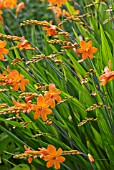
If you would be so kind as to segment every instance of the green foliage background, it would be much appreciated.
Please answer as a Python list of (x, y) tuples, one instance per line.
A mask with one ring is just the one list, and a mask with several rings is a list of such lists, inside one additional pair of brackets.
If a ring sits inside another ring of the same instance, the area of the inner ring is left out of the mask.
[[(36, 150), (41, 147), (47, 147), (48, 143), (54, 145), (57, 149), (60, 147), (64, 150), (72, 150), (76, 149), (85, 154), (81, 155), (66, 155), (66, 160), (61, 166), (61, 170), (95, 170), (108, 169), (113, 170), (114, 166), (114, 92), (114, 82), (113, 80), (107, 83), (105, 87), (101, 87), (99, 77), (110, 59), (112, 62), (112, 70), (114, 70), (113, 58), (114, 54), (114, 26), (113, 19), (110, 20), (105, 24), (106, 19), (113, 16), (114, 6), (113, 1), (97, 1), (96, 5), (93, 1), (79, 1), (75, 9), (80, 9), (82, 17), (81, 20), (84, 24), (82, 25), (78, 22), (68, 21), (62, 25), (65, 31), (69, 31), (70, 35), (68, 40), (74, 43), (77, 42), (79, 48), (80, 41), (79, 36), (83, 37), (84, 40), (92, 40), (94, 46), (98, 48), (98, 50), (93, 60), (88, 59), (81, 63), (78, 62), (80, 56), (71, 50), (64, 50), (63, 55), (58, 55), (57, 59), (61, 60), (63, 63), (58, 64), (45, 58), (34, 64), (26, 65), (26, 62), (15, 65), (11, 65), (12, 59), (25, 57), (25, 61), (31, 59), (34, 55), (38, 54), (38, 51), (34, 52), (29, 52), (25, 50), (21, 52), (15, 48), (10, 51), (7, 62), (1, 61), (0, 64), (0, 71), (6, 70), (6, 65), (10, 65), (11, 68), (19, 70), (30, 82), (25, 91), (31, 92), (42, 93), (42, 91), (37, 91), (36, 84), (46, 85), (50, 83), (54, 83), (58, 89), (62, 91), (61, 95), (62, 99), (68, 99), (64, 102), (57, 105), (53, 112), (54, 117), (52, 125), (45, 124), (41, 119), (33, 120), (33, 113), (29, 114), (25, 114), (21, 113), (21, 118), (17, 118), (12, 113), (7, 115), (3, 114), (0, 115), (0, 146), (1, 170), (38, 170), (46, 170), (46, 163), (40, 159), (34, 159), (31, 165), (28, 164), (27, 159), (13, 159), (13, 155), (14, 155), (24, 152), (24, 146), (25, 144), (32, 149)], [(46, 41), (53, 39), (46, 36), (44, 31), (39, 26), (29, 25), (21, 28), (24, 36), (33, 44), (37, 47), (47, 56), (54, 52), (60, 52), (61, 46), (50, 44)], [(25, 1), (26, 7), (19, 15), (18, 19), (19, 23), (26, 19), (51, 20), (52, 20), (53, 14), (48, 10), (46, 10), (48, 3), (44, 3), (37, 0), (33, 2), (28, 0)], [(15, 20), (11, 19), (12, 12), (4, 11), (3, 15), (6, 27), (4, 29), (1, 24), (1, 32), (7, 34), (12, 34), (21, 36), (20, 30)], [(20, 91), (16, 92), (11, 90), (8, 86), (8, 92), (0, 92), (0, 103), (6, 103), (11, 107), (13, 104), (11, 99), (13, 98), (22, 102), (23, 100), (19, 98)], [(100, 101), (104, 106), (88, 111), (86, 109), (95, 104), (97, 105)], [(80, 84), (88, 71), (90, 74), (87, 84)], [(73, 12), (69, 1), (62, 7), (67, 9), (70, 13)], [(93, 156), (95, 160), (94, 164), (90, 163), (87, 156), (88, 152)], [(87, 118), (97, 119), (97, 121), (87, 121), (81, 126), (78, 124)], [(7, 47), (15, 46), (16, 44), (12, 41), (8, 41)], [(59, 35), (56, 39), (66, 40), (63, 35)], [(109, 12), (105, 11), (110, 8), (113, 10)], [(70, 2), (73, 6), (76, 2), (76, 1)], [(90, 6), (87, 6), (89, 3), (94, 5)], [(27, 126), (22, 126), (28, 122)], [(89, 71), (93, 68), (93, 72)], [(96, 95), (92, 95), (95, 91)], [(12, 117), (12, 120), (7, 119)], [(5, 88), (1, 86), (2, 89)], [(110, 105), (110, 110), (108, 109)]]

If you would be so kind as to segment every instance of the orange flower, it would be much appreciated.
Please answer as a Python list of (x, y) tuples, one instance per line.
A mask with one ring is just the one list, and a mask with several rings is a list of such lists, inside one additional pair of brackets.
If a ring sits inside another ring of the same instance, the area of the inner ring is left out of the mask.
[(25, 90), (25, 84), (26, 86), (29, 82), (29, 80), (28, 79), (24, 79), (24, 76), (22, 74), (18, 74), (20, 73), (16, 70), (12, 70), (7, 76), (7, 84), (9, 85), (13, 85), (14, 86), (13, 89), (14, 90), (16, 91), (17, 90), (20, 88), (22, 92), (23, 91)]
[(53, 145), (48, 145), (47, 149), (48, 151), (48, 155), (44, 156), (43, 160), (44, 159), (46, 161), (48, 161), (46, 165), (47, 168), (49, 168), (53, 166), (53, 164), (56, 169), (60, 169), (60, 163), (64, 162), (65, 160), (66, 159), (62, 156), (61, 156), (63, 152), (61, 148), (57, 149), (59, 150), (57, 152), (56, 149)]
[(26, 86), (29, 82), (29, 80), (28, 79), (24, 79), (24, 76), (22, 74), (18, 74), (20, 73), (16, 70), (12, 70), (11, 72), (9, 67), (7, 67), (8, 72), (3, 72), (0, 76), (1, 81), (0, 82), (0, 83), (4, 84), (2, 83), (9, 85), (9, 86), (13, 85), (13, 87), (14, 85), (13, 90), (18, 90), (20, 87), (21, 91), (23, 91), (25, 90), (25, 84)]
[(54, 24), (53, 26), (51, 21), (50, 23), (50, 27), (46, 26), (42, 27), (44, 28), (42, 29), (47, 31), (46, 35), (48, 36), (52, 36), (57, 34), (56, 27)]
[(82, 47), (77, 50), (78, 53), (82, 53), (82, 59), (85, 60), (86, 60), (87, 56), (88, 57), (92, 59), (94, 57), (93, 54), (94, 53), (95, 53), (99, 50), (97, 48), (93, 47), (92, 46), (92, 41), (89, 41), (87, 44), (85, 41), (81, 41), (80, 46)]
[(104, 74), (100, 76), (101, 83), (100, 84), (101, 86), (105, 86), (107, 82), (113, 79), (114, 79), (114, 71), (111, 71), (108, 67), (107, 65), (104, 69)]
[(20, 43), (18, 43), (17, 48), (19, 48), (21, 50), (25, 49), (28, 50), (34, 50), (36, 49), (32, 47), (29, 43), (24, 37), (24, 36), (20, 39)]
[(3, 47), (5, 47), (7, 43), (8, 42), (0, 40), (0, 60), (4, 60), (4, 58), (3, 54), (8, 54), (9, 50)]
[(48, 108), (50, 105), (50, 101), (48, 101), (46, 102), (44, 97), (41, 95), (37, 98), (37, 105), (35, 105), (33, 106), (33, 110), (35, 110), (34, 119), (36, 119), (40, 117), (41, 115), (44, 122), (45, 121), (47, 120), (47, 114), (51, 114), (52, 112), (53, 111)]
[(14, 106), (15, 104), (14, 108), (18, 109), (23, 110), (24, 114), (26, 112), (30, 113), (30, 111), (31, 111), (33, 106), (30, 102), (24, 103), (20, 103), (14, 100), (13, 99)]
[(66, 0), (48, 0), (49, 3), (53, 5), (58, 5), (56, 6), (61, 7), (63, 3), (64, 5), (66, 2)]
[(49, 92), (48, 90), (45, 94), (45, 100), (50, 102), (50, 104), (51, 108), (55, 108), (55, 99), (58, 103), (59, 102), (61, 101), (61, 97), (58, 95), (62, 92), (58, 89), (56, 91), (55, 85), (51, 83), (50, 85), (49, 83)]
[(0, 0), (0, 8), (14, 8), (17, 4), (17, 0)]
[(16, 11), (16, 15), (18, 15), (18, 14), (21, 10), (25, 8), (25, 6), (24, 2), (22, 2), (18, 4)]

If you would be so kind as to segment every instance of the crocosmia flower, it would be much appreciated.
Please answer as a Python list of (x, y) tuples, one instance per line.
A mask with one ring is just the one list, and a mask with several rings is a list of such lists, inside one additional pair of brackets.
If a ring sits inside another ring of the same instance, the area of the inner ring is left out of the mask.
[(108, 67), (107, 65), (104, 69), (104, 74), (101, 75), (100, 78), (101, 83), (100, 84), (101, 86), (105, 86), (107, 82), (113, 79), (114, 79), (114, 71), (111, 71)]
[(48, 154), (42, 158), (46, 161), (47, 161), (46, 167), (49, 168), (53, 166), (54, 164), (55, 169), (60, 169), (60, 163), (62, 163), (66, 160), (65, 159), (62, 155), (63, 152), (61, 148), (57, 149), (59, 150), (57, 152), (56, 149), (53, 145), (48, 145), (47, 150), (48, 150)]
[(58, 95), (62, 92), (58, 89), (57, 90), (55, 86), (52, 82), (50, 85), (49, 83), (49, 91), (45, 92), (45, 99), (48, 101), (50, 101), (50, 104), (51, 108), (55, 108), (55, 101), (60, 102), (61, 101), (61, 97)]
[(92, 41), (89, 41), (87, 44), (85, 41), (81, 41), (80, 46), (82, 47), (77, 50), (78, 53), (82, 53), (82, 59), (85, 60), (86, 60), (86, 59), (88, 56), (91, 60), (94, 56), (93, 55), (93, 53), (95, 53), (99, 50), (97, 48), (93, 47), (92, 46)]
[(52, 36), (57, 34), (56, 27), (54, 24), (53, 26), (51, 21), (50, 24), (49, 28), (48, 26), (44, 26), (43, 29), (44, 30), (46, 30), (47, 31), (46, 35), (48, 36)]
[(47, 114), (51, 114), (52, 112), (52, 110), (48, 108), (50, 105), (50, 101), (46, 101), (44, 97), (41, 95), (37, 98), (37, 105), (35, 105), (33, 106), (33, 110), (35, 110), (34, 117), (34, 119), (36, 119), (40, 117), (41, 116), (44, 122), (45, 121), (47, 120)]

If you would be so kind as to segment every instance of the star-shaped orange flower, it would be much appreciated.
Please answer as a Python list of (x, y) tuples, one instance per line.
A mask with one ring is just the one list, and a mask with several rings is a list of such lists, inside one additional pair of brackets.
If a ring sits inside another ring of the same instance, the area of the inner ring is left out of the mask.
[(49, 83), (49, 92), (48, 90), (45, 94), (45, 99), (46, 101), (50, 101), (50, 104), (51, 108), (55, 108), (55, 99), (58, 103), (59, 102), (61, 101), (61, 97), (58, 95), (62, 92), (58, 89), (57, 90), (55, 86), (52, 82), (50, 85)]
[(82, 53), (82, 59), (85, 60), (86, 60), (87, 56), (88, 57), (92, 59), (94, 57), (93, 54), (94, 53), (95, 53), (99, 50), (97, 48), (93, 47), (92, 46), (92, 41), (89, 41), (87, 44), (85, 41), (81, 41), (80, 43), (81, 49), (80, 47), (77, 51), (78, 53)]
[(34, 119), (36, 119), (40, 117), (41, 115), (44, 122), (45, 121), (47, 120), (47, 114), (51, 114), (52, 112), (52, 110), (48, 108), (50, 105), (50, 101), (46, 101), (44, 97), (42, 95), (38, 95), (40, 96), (37, 98), (37, 105), (35, 105), (33, 106), (33, 110), (35, 110)]
[(57, 149), (59, 150), (57, 152), (56, 149), (53, 145), (48, 145), (47, 149), (48, 151), (48, 155), (47, 155), (42, 158), (46, 161), (48, 161), (46, 165), (47, 168), (49, 168), (53, 166), (54, 164), (55, 169), (60, 169), (60, 163), (64, 162), (65, 160), (66, 159), (62, 156), (61, 156), (63, 152), (61, 148)]

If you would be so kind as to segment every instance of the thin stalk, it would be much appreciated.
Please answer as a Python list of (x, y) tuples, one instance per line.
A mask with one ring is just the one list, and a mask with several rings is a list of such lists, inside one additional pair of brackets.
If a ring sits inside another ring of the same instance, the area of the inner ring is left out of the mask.
[(13, 12), (9, 9), (8, 8), (8, 12), (10, 12), (10, 13), (15, 20), (16, 22), (21, 35), (22, 36), (23, 36), (23, 32), (20, 26), (17, 16), (13, 14)]

